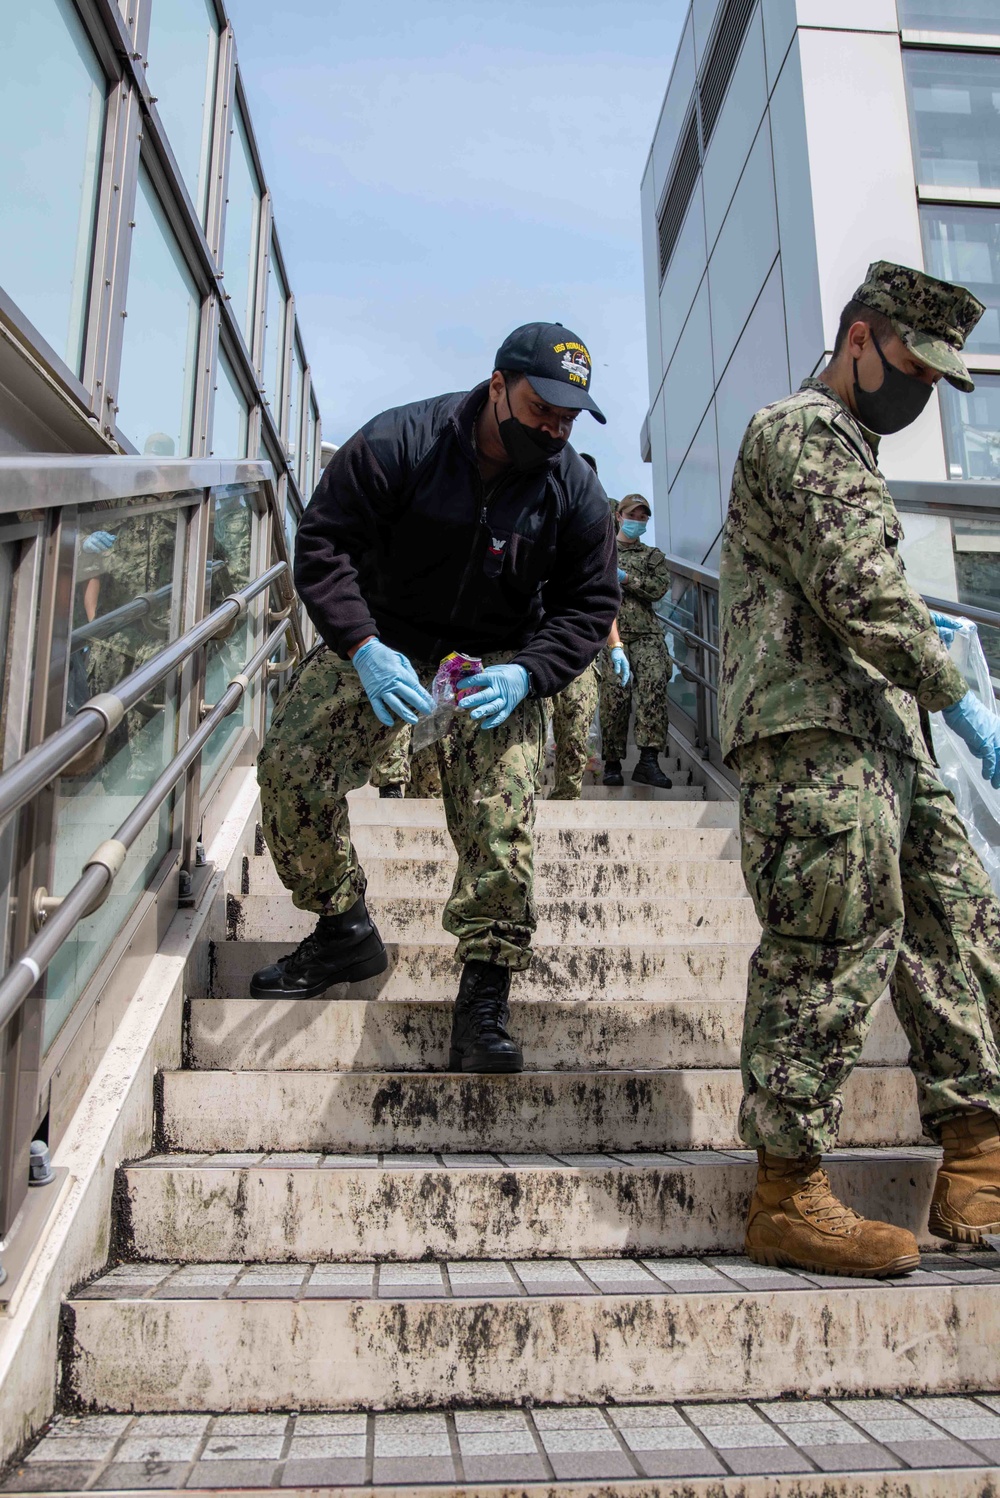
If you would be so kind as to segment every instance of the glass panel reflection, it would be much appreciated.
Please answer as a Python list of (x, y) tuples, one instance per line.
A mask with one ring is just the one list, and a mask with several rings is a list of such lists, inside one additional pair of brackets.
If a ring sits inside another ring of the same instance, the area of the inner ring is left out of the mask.
[(1000, 131), (997, 127), (997, 113), (1000, 106), (1000, 55), (935, 51), (903, 51), (910, 97), (918, 180), (926, 184), (971, 188), (1000, 186)]
[(127, 295), (127, 310), (118, 397), (118, 427), (143, 452), (166, 456), (188, 456), (191, 452), (193, 402), (200, 317), (200, 295), (144, 167), (140, 168)]
[(1000, 219), (994, 209), (931, 205), (923, 205), (920, 210), (926, 270), (935, 276), (967, 286), (986, 305), (986, 310), (966, 344), (967, 352), (1000, 353)]
[[(957, 587), (956, 600), (1000, 613), (1000, 519), (968, 520), (952, 519), (954, 561)], [(1000, 629), (979, 625), (979, 633), (994, 682), (1000, 682)]]
[(237, 108), (231, 145), (223, 259), (225, 287), (248, 348), (252, 353), (253, 316), (256, 292), (258, 243), (261, 191), (242, 114)]
[[(250, 570), (253, 512), (250, 494), (236, 487), (220, 490), (215, 498), (214, 517), (213, 568), (210, 586), (209, 609), (218, 608), (227, 595), (244, 587), (250, 582)], [(208, 648), (206, 672), (205, 701), (211, 706), (217, 703), (234, 676), (242, 672), (253, 648), (255, 625), (252, 615), (245, 614), (228, 639), (211, 642)], [(241, 707), (222, 722), (209, 739), (203, 754), (201, 778), (202, 792), (208, 786), (232, 743), (248, 721), (251, 695), (249, 691), (244, 696)]]
[(282, 412), (282, 386), (286, 335), (287, 291), (278, 263), (274, 247), (272, 242), (266, 309), (266, 318), (264, 351), (262, 360), (264, 388), (269, 400), (273, 418), (280, 431)]
[(898, 17), (900, 26), (905, 29), (957, 33), (1000, 34), (1000, 0), (937, 0), (898, 0)]
[[(75, 568), (73, 625), (67, 695), (67, 717), (72, 717), (90, 696), (112, 689), (126, 676), (153, 657), (180, 632), (184, 581), (184, 526), (180, 507), (145, 513), (137, 500), (134, 513), (88, 507), (82, 511)], [(102, 841), (112, 836), (176, 752), (176, 674), (149, 692), (103, 742), (99, 763), (77, 776), (63, 776), (56, 785), (57, 800), (53, 892), (64, 895), (79, 878), (86, 858)], [(169, 849), (172, 823), (172, 797), (156, 813), (134, 844), (105, 904), (80, 925), (50, 966), (47, 984), (45, 1044), (51, 1044), (110, 942)]]
[(227, 357), (220, 348), (218, 359), (217, 384), (214, 403), (211, 452), (214, 456), (227, 459), (247, 457), (248, 421), (248, 405)]
[(679, 577), (674, 577), (668, 594), (653, 607), (663, 623), (665, 640), (673, 663), (668, 688), (669, 701), (697, 722), (697, 684), (685, 679), (680, 670), (680, 664), (689, 664), (695, 670), (699, 669), (697, 649), (688, 645), (680, 629), (697, 632), (698, 586)]
[(148, 48), (150, 85), (157, 96), (157, 108), (179, 168), (202, 223), (206, 215), (218, 47), (218, 27), (210, 0), (153, 0)]
[(976, 374), (976, 389), (967, 395), (943, 381), (939, 385), (949, 475), (951, 478), (996, 479), (1000, 476), (1000, 376)]
[(0, 154), (0, 202), (3, 206), (3, 232), (0, 236), (0, 283), (53, 349), (77, 375), (81, 372), (105, 115), (106, 79), (71, 0), (31, 0), (30, 4), (5, 5), (0, 53), (0, 134), (6, 146)]

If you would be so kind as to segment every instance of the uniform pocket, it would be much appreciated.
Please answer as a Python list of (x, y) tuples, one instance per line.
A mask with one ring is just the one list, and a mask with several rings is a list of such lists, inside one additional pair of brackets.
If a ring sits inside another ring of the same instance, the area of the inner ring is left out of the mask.
[(775, 933), (799, 939), (832, 942), (853, 940), (870, 921), (872, 903), (857, 787), (810, 782), (801, 784), (749, 783), (741, 789), (741, 852), (744, 877), (762, 924)]

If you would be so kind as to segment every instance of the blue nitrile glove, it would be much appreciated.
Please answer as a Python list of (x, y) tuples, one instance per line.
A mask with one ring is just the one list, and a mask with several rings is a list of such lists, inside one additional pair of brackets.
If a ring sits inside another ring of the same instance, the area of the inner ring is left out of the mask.
[(629, 684), (632, 674), (628, 659), (622, 646), (617, 644), (610, 651), (612, 665), (620, 686), (625, 687)]
[(379, 639), (371, 639), (359, 648), (352, 657), (352, 662), (357, 671), (376, 716), (385, 726), (394, 726), (395, 716), (408, 724), (416, 724), (418, 715), (427, 716), (434, 710), (434, 700), (421, 685), (413, 666), (405, 656), (387, 647)]
[(499, 727), (527, 695), (530, 687), (529, 674), (523, 666), (515, 664), (501, 664), (488, 667), (461, 683), (462, 693), (469, 692), (459, 704), (460, 709), (470, 711), (472, 717), (484, 730)]
[(930, 609), (930, 617), (937, 629), (941, 639), (946, 646), (950, 647), (960, 627), (959, 621)]
[(990, 711), (970, 689), (957, 703), (944, 709), (943, 716), (947, 724), (982, 762), (982, 777), (990, 781), (994, 789), (1000, 790), (1000, 717)]
[(100, 530), (92, 533), (83, 541), (81, 548), (83, 552), (90, 554), (100, 554), (111, 550), (116, 542), (116, 535), (107, 531)]
[(622, 584), (627, 580), (627, 572), (619, 567), (617, 570), (617, 575), (619, 583)]

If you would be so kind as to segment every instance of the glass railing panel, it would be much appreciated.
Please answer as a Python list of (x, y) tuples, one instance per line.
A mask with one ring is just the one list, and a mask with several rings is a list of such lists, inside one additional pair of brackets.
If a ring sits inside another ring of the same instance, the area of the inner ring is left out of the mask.
[(697, 649), (689, 645), (680, 630), (684, 629), (698, 633), (698, 586), (676, 576), (667, 594), (656, 606), (656, 611), (663, 623), (665, 640), (673, 663), (668, 688), (669, 701), (695, 721), (697, 717), (697, 684), (686, 680), (681, 673), (679, 665), (688, 663), (697, 671), (699, 666)]
[[(217, 492), (214, 502), (213, 568), (209, 588), (209, 609), (216, 609), (228, 595), (246, 586), (250, 582), (251, 551), (253, 535), (253, 505), (251, 493), (243, 489), (228, 489)], [(243, 617), (229, 638), (209, 644), (206, 665), (205, 700), (210, 707), (217, 702), (234, 676), (240, 673), (253, 648), (255, 616), (248, 614)], [(202, 759), (201, 788), (208, 786), (232, 744), (249, 720), (252, 694), (246, 693), (240, 708), (221, 723), (206, 745)]]
[[(993, 611), (1000, 612), (1000, 513), (979, 518), (951, 517), (905, 513), (902, 517), (905, 535), (900, 552), (906, 564), (908, 581), (922, 593)], [(1000, 687), (1000, 630), (980, 624), (979, 632), (995, 686)]]
[[(67, 678), (66, 716), (71, 718), (91, 696), (113, 690), (121, 680), (149, 660), (181, 632), (184, 589), (185, 523), (183, 505), (145, 510), (139, 500), (133, 511), (82, 509), (74, 573), (72, 630)], [(103, 741), (99, 761), (78, 776), (64, 775), (55, 786), (52, 893), (63, 896), (77, 881), (87, 858), (102, 841), (111, 837), (176, 752), (178, 711), (176, 674), (151, 691)], [(168, 801), (139, 836), (103, 907), (79, 926), (49, 968), (46, 997), (45, 1046), (50, 1046), (109, 945), (171, 847), (172, 803)]]

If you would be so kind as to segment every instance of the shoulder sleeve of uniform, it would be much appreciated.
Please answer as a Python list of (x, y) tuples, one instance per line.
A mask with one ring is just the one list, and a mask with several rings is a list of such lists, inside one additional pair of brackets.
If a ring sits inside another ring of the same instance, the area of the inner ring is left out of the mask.
[(964, 694), (965, 684), (942, 643), (919, 594), (908, 583), (898, 556), (886, 545), (886, 519), (892, 505), (880, 475), (826, 417), (811, 422), (795, 452), (793, 441), (771, 476), (774, 506), (780, 511), (782, 542), (792, 570), (811, 606), (838, 636), (892, 683), (913, 693), (921, 705), (933, 712), (953, 702)]

